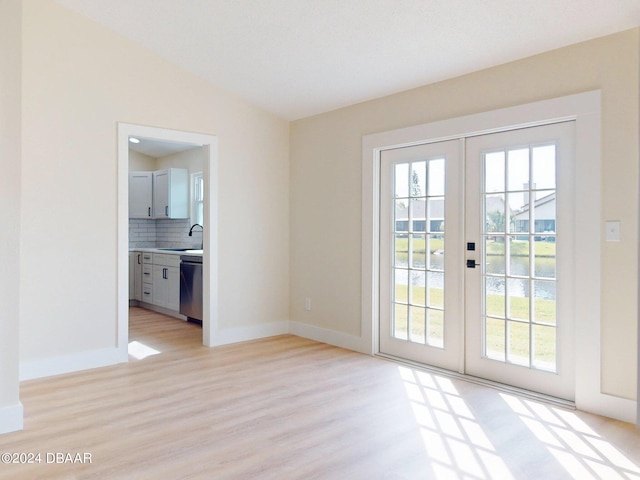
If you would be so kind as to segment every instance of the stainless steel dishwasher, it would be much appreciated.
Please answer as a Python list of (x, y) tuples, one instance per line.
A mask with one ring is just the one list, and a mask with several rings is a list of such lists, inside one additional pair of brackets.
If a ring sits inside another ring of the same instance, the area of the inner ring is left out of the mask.
[(188, 317), (188, 321), (195, 321), (202, 324), (203, 314), (203, 289), (202, 256), (182, 255), (180, 267), (180, 313)]

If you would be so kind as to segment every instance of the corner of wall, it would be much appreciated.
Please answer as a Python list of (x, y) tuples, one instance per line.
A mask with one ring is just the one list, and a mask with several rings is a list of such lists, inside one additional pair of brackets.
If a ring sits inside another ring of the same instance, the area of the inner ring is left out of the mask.
[(20, 292), (19, 288), (20, 268), (20, 223), (22, 134), (22, 2), (18, 0), (2, 0), (0, 4), (0, 83), (2, 87), (0, 91), (0, 165), (2, 172), (0, 179), (0, 203), (11, 207), (0, 209), (0, 261), (3, 271), (0, 277), (0, 357), (0, 433), (22, 429), (23, 411), (19, 399), (19, 352)]

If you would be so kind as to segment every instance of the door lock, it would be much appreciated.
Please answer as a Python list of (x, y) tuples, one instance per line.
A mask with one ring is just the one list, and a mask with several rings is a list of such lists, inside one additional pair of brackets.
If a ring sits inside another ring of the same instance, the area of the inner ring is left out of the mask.
[(480, 265), (481, 264), (474, 262), (476, 261), (472, 259), (468, 259), (466, 262), (466, 267), (469, 268), (475, 268), (475, 267)]

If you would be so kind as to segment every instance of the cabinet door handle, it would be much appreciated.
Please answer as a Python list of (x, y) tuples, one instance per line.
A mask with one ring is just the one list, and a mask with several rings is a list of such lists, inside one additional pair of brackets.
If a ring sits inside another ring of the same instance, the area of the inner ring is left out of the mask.
[(148, 207), (148, 216), (151, 217), (151, 207)]
[(139, 266), (141, 263), (141, 254), (138, 254), (137, 257), (137, 262)]
[(165, 206), (165, 216), (169, 216), (168, 211), (168, 206)]
[(166, 279), (167, 279), (167, 268), (163, 268), (163, 278)]

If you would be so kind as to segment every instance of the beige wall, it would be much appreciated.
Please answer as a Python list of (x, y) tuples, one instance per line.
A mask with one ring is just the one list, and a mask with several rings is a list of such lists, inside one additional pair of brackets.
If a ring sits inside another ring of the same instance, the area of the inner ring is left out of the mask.
[[(583, 261), (600, 261), (602, 266), (602, 378), (602, 392), (630, 399), (636, 398), (637, 328), (637, 272), (639, 52), (639, 29), (634, 30), (571, 46), (472, 74), (301, 120), (292, 123), (290, 139), (291, 250), (290, 261), (291, 302), (290, 320), (354, 335), (360, 335), (361, 157), (361, 143), (363, 135), (597, 89), (602, 89), (603, 146), (602, 157), (602, 218), (593, 221), (621, 220), (623, 235), (621, 243), (602, 243), (602, 259), (579, 259)], [(304, 310), (304, 297), (312, 297), (312, 311)]]
[(196, 147), (181, 152), (157, 158), (152, 157), (130, 149), (129, 152), (129, 171), (150, 171), (159, 170), (172, 167), (177, 168), (186, 168), (191, 173), (199, 172), (203, 171), (206, 154), (201, 147)]
[(18, 349), (19, 303), (20, 213), (20, 196), (21, 114), (20, 110), (21, 88), (21, 9), (20, 2), (16, 0), (0, 0), (0, 171), (0, 258), (0, 432), (17, 428), (22, 421), (21, 413), (8, 413), (6, 417), (13, 417), (13, 427), (11, 418), (5, 418), (4, 412), (12, 412), (19, 403), (18, 392)]
[(156, 164), (159, 169), (174, 167), (175, 168), (186, 168), (190, 173), (201, 172), (204, 170), (204, 162), (207, 154), (201, 146), (187, 150), (158, 158)]
[(136, 124), (217, 135), (219, 143), (218, 239), (219, 271), (219, 327), (223, 329), (280, 322), (288, 318), (288, 123), (175, 67), (144, 48), (48, 0), (24, 2), (23, 102), (22, 203), (22, 235), (20, 355), (21, 363), (44, 360), (116, 347), (117, 212), (117, 122)]
[(141, 153), (129, 149), (129, 171), (152, 171), (156, 170), (157, 159)]

